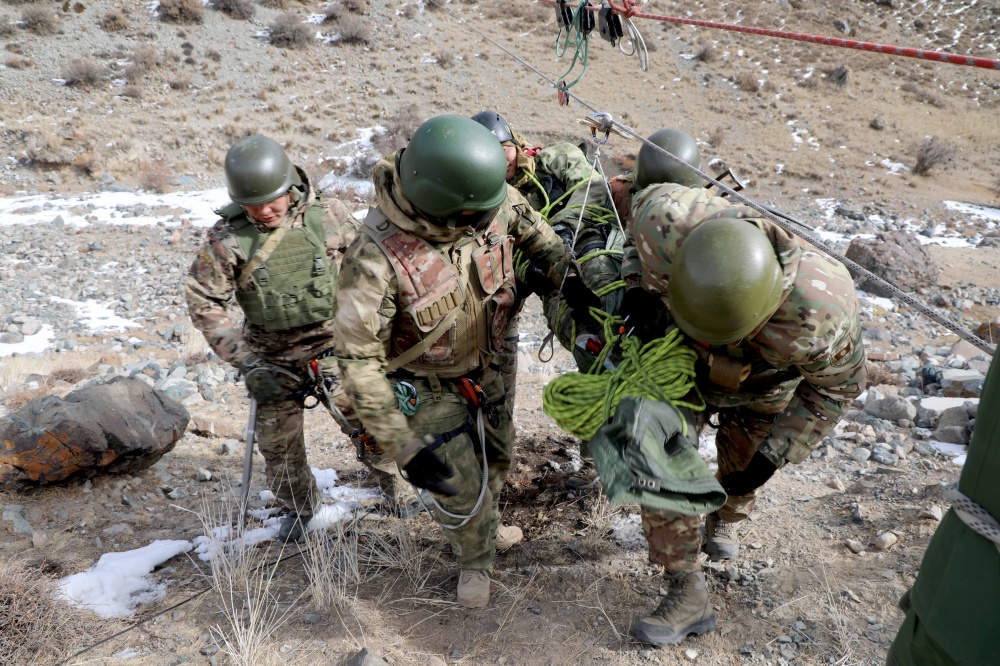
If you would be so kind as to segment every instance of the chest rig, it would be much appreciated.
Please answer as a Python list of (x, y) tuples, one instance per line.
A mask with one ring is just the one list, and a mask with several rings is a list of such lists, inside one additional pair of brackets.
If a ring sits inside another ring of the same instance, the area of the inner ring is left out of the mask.
[(433, 244), (397, 226), (376, 209), (370, 209), (361, 229), (375, 241), (391, 263), (399, 285), (397, 317), (393, 329), (388, 371), (401, 369), (419, 376), (433, 375), (444, 378), (459, 377), (476, 371), (488, 365), (494, 353), (500, 350), (514, 300), (513, 239), (507, 232), (507, 224), (498, 214), (487, 228), (451, 243)]
[[(311, 205), (303, 214), (303, 225), (293, 228), (280, 228), (263, 233), (247, 219), (240, 207), (232, 204), (221, 212), (230, 221), (230, 225), (249, 263), (237, 278), (236, 299), (251, 324), (269, 332), (282, 331), (332, 319), (337, 268), (328, 260), (321, 208)], [(280, 232), (282, 236), (271, 241), (272, 247), (267, 247), (269, 237)]]

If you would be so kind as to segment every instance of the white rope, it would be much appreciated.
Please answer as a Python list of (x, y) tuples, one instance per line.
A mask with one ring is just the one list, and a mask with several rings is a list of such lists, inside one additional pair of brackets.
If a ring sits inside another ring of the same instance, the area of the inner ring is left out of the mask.
[(992, 542), (1000, 553), (1000, 522), (978, 503), (961, 493), (955, 485), (945, 488), (944, 498), (952, 502), (952, 508), (956, 514), (968, 527), (981, 536)]

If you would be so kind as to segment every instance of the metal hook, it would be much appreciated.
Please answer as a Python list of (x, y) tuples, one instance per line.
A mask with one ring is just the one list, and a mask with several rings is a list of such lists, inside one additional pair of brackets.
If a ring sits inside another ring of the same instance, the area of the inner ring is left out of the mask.
[[(600, 112), (592, 115), (589, 119), (590, 121), (592, 138), (597, 145), (602, 145), (606, 144), (614, 127), (613, 124), (613, 119), (610, 113), (604, 112)], [(598, 130), (604, 133), (603, 139), (598, 139), (597, 134)]]

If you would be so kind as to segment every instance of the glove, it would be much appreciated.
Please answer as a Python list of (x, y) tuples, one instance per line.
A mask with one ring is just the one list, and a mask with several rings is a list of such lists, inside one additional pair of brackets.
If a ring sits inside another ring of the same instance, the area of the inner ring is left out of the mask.
[(632, 335), (644, 342), (648, 342), (662, 336), (666, 326), (660, 326), (665, 307), (658, 295), (650, 293), (641, 287), (633, 287), (626, 290), (618, 314), (625, 319), (626, 330), (632, 330)]
[(239, 369), (244, 378), (245, 385), (252, 397), (256, 399), (259, 404), (278, 402), (286, 398), (290, 392), (289, 382), (290, 378), (288, 372), (279, 367), (264, 360), (254, 353), (250, 353), (239, 363)]
[(443, 462), (429, 449), (423, 445), (403, 468), (407, 479), (413, 485), (430, 491), (436, 494), (451, 497), (457, 495), (459, 491), (447, 480), (455, 475), (455, 471), (450, 465)]
[(554, 290), (554, 286), (546, 275), (540, 268), (533, 264), (529, 264), (524, 272), (523, 280), (518, 283), (519, 290), (518, 297), (526, 298), (533, 293), (537, 294), (541, 297), (545, 297)]
[(740, 471), (725, 475), (720, 480), (721, 485), (728, 495), (739, 497), (747, 495), (764, 485), (773, 475), (777, 471), (777, 467), (764, 455), (759, 451), (757, 451), (746, 468)]
[(572, 310), (571, 315), (576, 323), (582, 326), (596, 326), (596, 322), (590, 314), (590, 307), (601, 308), (602, 304), (600, 299), (585, 283), (578, 275), (570, 275), (565, 278), (561, 291), (568, 307)]

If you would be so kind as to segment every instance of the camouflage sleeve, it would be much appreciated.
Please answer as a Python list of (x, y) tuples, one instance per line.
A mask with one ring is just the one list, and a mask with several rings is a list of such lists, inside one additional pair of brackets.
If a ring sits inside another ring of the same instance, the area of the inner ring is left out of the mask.
[(544, 219), (530, 207), (522, 195), (515, 189), (508, 185), (508, 200), (511, 205), (514, 218), (509, 226), (509, 233), (514, 237), (514, 245), (519, 249), (537, 266), (545, 273), (555, 288), (559, 286), (568, 268), (573, 267), (571, 257), (562, 241)]
[(395, 302), (398, 286), (394, 272), (380, 249), (367, 235), (359, 234), (346, 253), (336, 293), (333, 331), (335, 350), (341, 372), (344, 389), (354, 406), (357, 416), (390, 457), (395, 457), (402, 445), (414, 437), (405, 417), (398, 409), (393, 389), (385, 374), (396, 307)]
[(357, 234), (361, 222), (355, 218), (347, 206), (338, 199), (328, 198), (323, 201), (324, 214), (323, 223), (327, 239), (327, 254), (331, 261), (339, 268), (343, 257), (345, 253)]
[[(580, 217), (580, 210), (584, 204), (608, 208), (610, 203), (603, 179), (580, 147), (569, 142), (561, 141), (547, 146), (536, 155), (536, 163), (544, 170), (556, 176), (564, 185), (569, 195), (564, 208), (550, 218), (549, 222), (554, 226), (560, 223), (575, 229)], [(588, 223), (585, 217), (584, 224)], [(587, 184), (590, 180), (589, 189)]]
[(804, 251), (793, 291), (776, 313), (761, 333), (764, 337), (761, 350), (766, 360), (776, 365), (795, 364), (803, 378), (786, 409), (778, 415), (760, 451), (780, 466), (786, 460), (795, 463), (806, 459), (820, 442), (837, 424), (849, 403), (863, 391), (867, 382), (866, 357), (855, 289), (850, 275), (842, 265), (813, 251)]
[(209, 241), (203, 246), (192, 264), (185, 282), (185, 291), (190, 317), (194, 326), (202, 332), (212, 350), (225, 361), (237, 365), (250, 350), (238, 325), (232, 321), (228, 313), (228, 304), (234, 293), (236, 284), (235, 274), (238, 262), (236, 256), (221, 242), (214, 229), (209, 232)]

